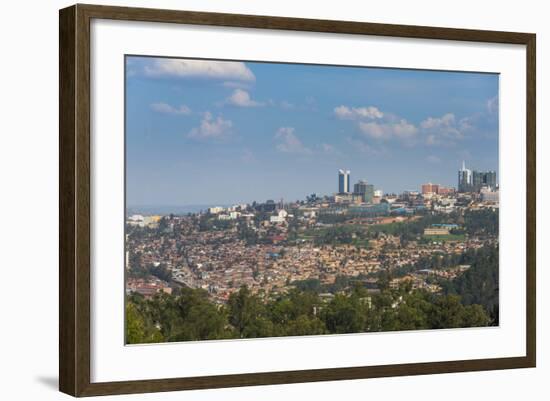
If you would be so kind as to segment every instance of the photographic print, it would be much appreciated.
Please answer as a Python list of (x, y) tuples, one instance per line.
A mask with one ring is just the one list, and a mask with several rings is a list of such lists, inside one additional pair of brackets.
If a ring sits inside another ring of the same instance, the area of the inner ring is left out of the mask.
[(266, 62), (126, 56), (125, 63), (125, 266), (126, 344), (242, 339), (499, 326), (499, 74)]

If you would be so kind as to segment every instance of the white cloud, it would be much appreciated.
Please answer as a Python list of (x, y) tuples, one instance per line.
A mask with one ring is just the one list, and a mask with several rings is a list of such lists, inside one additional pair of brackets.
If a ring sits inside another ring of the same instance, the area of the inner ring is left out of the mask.
[(173, 77), (196, 77), (218, 79), (241, 81), (250, 82), (255, 81), (255, 77), (252, 71), (242, 62), (217, 61), (203, 60), (175, 59), (155, 59), (152, 63), (145, 66), (144, 71), (145, 75), (152, 77), (162, 77), (166, 76)]
[(248, 83), (240, 81), (224, 81), (222, 84), (223, 87), (228, 88), (235, 89), (233, 88), (249, 89), (251, 85)]
[(442, 160), (438, 157), (434, 155), (429, 155), (426, 159), (428, 162), (433, 163), (440, 163), (441, 161)]
[(421, 122), (420, 126), (423, 132), (426, 136), (426, 143), (429, 145), (452, 145), (456, 143), (456, 141), (464, 139), (464, 131), (472, 128), (471, 127), (467, 119), (462, 119), (458, 121), (453, 113), (448, 113), (440, 117), (429, 117)]
[(498, 113), (499, 109), (499, 99), (497, 94), (496, 96), (495, 96), (487, 101), (487, 110), (489, 114), (491, 114)]
[(498, 136), (499, 118), (499, 101), (498, 95), (486, 101), (486, 109), (462, 118), (457, 123), (457, 128), (464, 137), (494, 138)]
[(419, 131), (415, 125), (400, 117), (391, 113), (385, 112), (373, 106), (361, 107), (351, 107), (343, 105), (334, 108), (333, 112), (338, 119), (350, 121), (356, 128), (357, 132), (347, 139), (349, 144), (356, 150), (362, 153), (373, 155), (380, 155), (388, 153), (383, 144), (388, 141), (395, 141), (399, 142), (405, 146), (412, 146), (416, 141), (416, 136)]
[(372, 106), (366, 107), (350, 107), (343, 105), (340, 106), (336, 107), (335, 106), (334, 111), (335, 115), (340, 119), (380, 119), (384, 117), (384, 113), (377, 108)]
[(225, 120), (219, 115), (215, 120), (210, 112), (206, 112), (202, 118), (200, 126), (192, 129), (187, 136), (194, 139), (205, 140), (212, 139), (217, 140), (225, 138), (229, 134), (233, 124), (231, 120)]
[(185, 105), (181, 105), (177, 107), (174, 107), (166, 103), (154, 103), (150, 105), (151, 109), (155, 111), (160, 113), (173, 114), (187, 115), (191, 114), (191, 109), (187, 106)]
[(349, 119), (353, 118), (353, 113), (349, 107), (345, 106), (342, 105), (335, 108), (334, 107), (334, 112), (337, 117), (341, 119)]
[(276, 146), (277, 150), (286, 153), (291, 153), (310, 154), (312, 153), (311, 149), (305, 147), (298, 137), (294, 133), (295, 129), (292, 127), (282, 127), (276, 132), (275, 137), (278, 142)]
[(426, 139), (426, 144), (429, 145), (436, 145), (440, 144), (440, 142), (437, 137), (436, 135), (432, 134), (430, 135), (428, 135)]
[(374, 106), (362, 107), (350, 107), (343, 105), (334, 108), (333, 112), (338, 119), (350, 121), (356, 126), (359, 132), (356, 136), (362, 143), (366, 140), (371, 143), (367, 145), (372, 148), (372, 141), (381, 142), (391, 140), (398, 140), (408, 147), (423, 142), (429, 145), (438, 146), (453, 146), (467, 137), (480, 136), (489, 137), (498, 131), (498, 97), (487, 100), (487, 110), (458, 119), (453, 113), (447, 113), (438, 117), (429, 117), (418, 124), (411, 123), (397, 115), (388, 112), (384, 112)]
[(244, 90), (240, 89), (235, 89), (231, 96), (227, 99), (227, 103), (239, 107), (256, 107), (263, 106), (263, 103), (252, 100), (248, 92)]
[(359, 128), (361, 132), (371, 138), (379, 140), (398, 139), (404, 139), (402, 140), (410, 139), (415, 136), (418, 130), (413, 124), (409, 123), (406, 120), (402, 119), (395, 122), (386, 122), (382, 123), (376, 122), (359, 122)]
[(433, 117), (429, 117), (420, 124), (423, 129), (438, 129), (452, 127), (455, 125), (456, 120), (454, 114), (448, 113), (440, 117), (435, 118)]

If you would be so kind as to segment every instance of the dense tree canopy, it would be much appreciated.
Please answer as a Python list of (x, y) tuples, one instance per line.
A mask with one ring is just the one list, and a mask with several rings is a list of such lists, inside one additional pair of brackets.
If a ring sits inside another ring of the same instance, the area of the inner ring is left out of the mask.
[(475, 251), (475, 256), (471, 260), (471, 268), (454, 280), (441, 282), (445, 294), (455, 294), (461, 297), (463, 304), (468, 305), (481, 305), (490, 315), (496, 324), (498, 324), (499, 284), (499, 258), (498, 247), (485, 247)]
[(412, 290), (406, 284), (395, 290), (386, 289), (380, 292), (373, 293), (357, 283), (350, 291), (337, 293), (327, 300), (314, 291), (295, 289), (274, 299), (264, 301), (245, 287), (231, 295), (226, 305), (217, 305), (209, 301), (206, 291), (199, 289), (183, 289), (175, 295), (158, 294), (148, 301), (135, 293), (127, 298), (127, 343), (242, 338), (248, 338), (368, 332), (486, 326), (494, 323), (484, 307), (478, 304), (465, 304), (457, 294), (435, 294), (422, 290)]

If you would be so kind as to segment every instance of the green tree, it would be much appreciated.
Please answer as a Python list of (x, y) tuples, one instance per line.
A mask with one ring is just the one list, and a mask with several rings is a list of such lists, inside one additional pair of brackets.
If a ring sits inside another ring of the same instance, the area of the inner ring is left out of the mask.
[(265, 307), (257, 297), (251, 294), (249, 289), (244, 285), (235, 293), (231, 294), (228, 302), (229, 316), (229, 322), (234, 327), (241, 338), (250, 338), (265, 337), (273, 335), (274, 331), (273, 323), (265, 316)]
[(153, 326), (149, 326), (134, 304), (127, 302), (126, 307), (126, 344), (154, 343), (163, 342), (164, 340), (163, 336), (157, 328)]
[(366, 307), (357, 296), (348, 296), (340, 294), (337, 294), (334, 298), (322, 311), (322, 316), (326, 326), (330, 333), (346, 333), (363, 332), (366, 324), (367, 311)]
[(465, 307), (463, 318), (463, 327), (485, 327), (489, 325), (491, 320), (490, 316), (489, 316), (481, 305), (469, 305)]
[(437, 298), (434, 303), (434, 306), (429, 317), (430, 327), (435, 329), (452, 328), (456, 328), (461, 327), (462, 321), (463, 306), (460, 301), (460, 297), (451, 295)]
[(312, 335), (316, 335), (325, 334), (327, 331), (326, 327), (323, 321), (318, 318), (304, 315), (299, 315), (296, 319), (289, 321), (285, 328), (284, 335), (291, 336)]
[(171, 331), (176, 333), (172, 335), (173, 341), (216, 339), (231, 337), (231, 332), (225, 328), (226, 317), (224, 315), (224, 311), (209, 301), (207, 292), (201, 289), (186, 289), (182, 290), (181, 294), (178, 298), (176, 304), (177, 310), (181, 318), (180, 324)]
[(498, 324), (499, 281), (499, 258), (498, 247), (484, 247), (472, 253), (466, 253), (463, 258), (462, 262), (471, 266), (468, 270), (451, 281), (446, 281), (442, 282), (443, 289), (445, 294), (451, 294), (460, 295), (463, 305), (472, 305), (477, 304), (483, 306), (486, 312), (490, 314), (491, 324)]

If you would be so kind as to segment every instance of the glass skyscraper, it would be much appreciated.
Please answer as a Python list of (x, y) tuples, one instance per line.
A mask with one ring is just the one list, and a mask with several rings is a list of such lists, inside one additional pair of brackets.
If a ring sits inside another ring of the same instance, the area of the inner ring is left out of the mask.
[(372, 184), (368, 184), (365, 180), (361, 180), (354, 184), (354, 189), (353, 193), (357, 195), (360, 195), (363, 202), (372, 203), (372, 202), (374, 195), (374, 187)]
[(472, 172), (471, 170), (466, 168), (465, 163), (465, 161), (463, 161), (461, 170), (458, 171), (458, 191), (461, 192), (470, 192), (472, 189)]
[(462, 169), (458, 171), (458, 192), (479, 192), (482, 187), (488, 187), (495, 191), (496, 188), (496, 171), (475, 171), (470, 170), (465, 167), (465, 162), (463, 161)]
[(350, 171), (348, 170), (344, 170), (340, 169), (338, 173), (338, 192), (341, 193), (349, 193), (350, 191)]
[(496, 188), (496, 171), (488, 171), (484, 172), (478, 171), (473, 171), (473, 190), (478, 191), (483, 187), (488, 187), (495, 191)]

